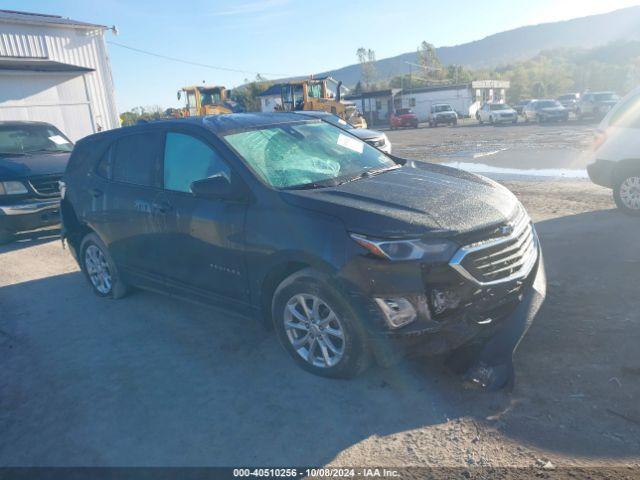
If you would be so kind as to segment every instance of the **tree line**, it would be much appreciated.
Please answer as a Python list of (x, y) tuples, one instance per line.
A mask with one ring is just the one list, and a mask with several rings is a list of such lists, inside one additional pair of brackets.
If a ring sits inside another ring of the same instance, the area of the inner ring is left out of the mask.
[[(355, 93), (388, 88), (413, 88), (454, 83), (468, 83), (474, 80), (491, 79), (510, 80), (511, 86), (507, 93), (507, 101), (514, 102), (524, 98), (554, 98), (565, 93), (574, 92), (610, 90), (623, 95), (640, 84), (640, 41), (617, 42), (591, 49), (568, 48), (543, 51), (530, 59), (511, 63), (499, 67), (472, 69), (459, 65), (444, 65), (438, 56), (435, 47), (424, 40), (417, 48), (416, 61), (410, 74), (398, 75), (386, 80), (380, 80), (376, 71), (376, 55), (374, 50), (363, 47), (357, 49), (356, 54), (361, 70), (361, 78), (354, 88)], [(232, 90), (231, 97), (246, 111), (260, 111), (259, 95), (274, 84), (258, 74), (253, 80), (246, 79), (243, 85)], [(164, 108), (157, 106), (137, 107), (121, 114), (121, 124), (131, 125), (141, 121), (149, 121), (173, 116), (177, 110), (173, 108)]]

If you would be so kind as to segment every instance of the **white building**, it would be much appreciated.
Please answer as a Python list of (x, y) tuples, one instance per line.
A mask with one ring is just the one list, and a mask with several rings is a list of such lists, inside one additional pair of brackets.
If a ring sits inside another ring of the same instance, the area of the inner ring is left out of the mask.
[(53, 124), (74, 141), (94, 132), (120, 127), (119, 117), (116, 106), (111, 71), (103, 35), (107, 27), (68, 19), (59, 16), (0, 10), (0, 121), (13, 120), (43, 121)]
[(426, 121), (432, 105), (438, 103), (446, 103), (451, 105), (457, 112), (466, 116), (474, 117), (477, 110), (485, 103), (504, 103), (506, 96), (506, 91), (510, 86), (510, 82), (501, 80), (480, 80), (465, 84), (443, 85), (409, 89), (405, 89), (395, 97), (395, 107), (411, 108), (421, 121)]

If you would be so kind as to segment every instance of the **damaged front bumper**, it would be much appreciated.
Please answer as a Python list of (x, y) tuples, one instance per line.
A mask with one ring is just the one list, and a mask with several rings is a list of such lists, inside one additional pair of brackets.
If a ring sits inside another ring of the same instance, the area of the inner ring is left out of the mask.
[[(473, 346), (474, 350), (482, 356), (483, 346), (491, 344), (492, 339), (499, 339), (499, 348), (493, 345), (487, 351), (513, 352), (535, 317), (546, 296), (546, 276), (542, 254), (535, 236), (536, 259), (524, 276), (500, 283), (482, 286), (466, 278), (448, 264), (428, 265), (409, 262), (393, 264), (363, 257), (342, 272), (348, 285), (366, 285), (365, 291), (361, 288), (351, 288), (349, 293), (365, 322), (371, 347), (379, 364), (391, 365), (404, 356), (440, 356)], [(418, 314), (413, 322), (399, 328), (392, 329), (376, 298), (402, 298), (410, 300)], [(456, 301), (443, 302), (442, 297), (456, 295)]]

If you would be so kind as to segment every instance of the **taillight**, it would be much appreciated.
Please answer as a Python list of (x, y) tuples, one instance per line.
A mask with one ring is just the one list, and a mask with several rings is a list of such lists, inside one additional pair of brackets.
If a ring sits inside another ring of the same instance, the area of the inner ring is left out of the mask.
[(599, 130), (595, 132), (595, 135), (593, 145), (593, 150), (597, 150), (606, 140), (607, 136), (606, 137), (606, 132)]

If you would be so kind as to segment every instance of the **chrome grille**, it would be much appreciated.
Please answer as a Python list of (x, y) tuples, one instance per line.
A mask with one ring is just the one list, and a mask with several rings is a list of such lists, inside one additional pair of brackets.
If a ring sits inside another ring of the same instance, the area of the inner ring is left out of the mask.
[(62, 178), (62, 175), (44, 175), (29, 178), (29, 182), (31, 186), (36, 193), (40, 195), (47, 196), (54, 196), (59, 194), (59, 182)]
[(524, 278), (530, 273), (537, 259), (537, 238), (533, 227), (526, 213), (522, 209), (512, 223), (502, 226), (498, 230), (504, 229), (511, 232), (502, 237), (492, 238), (459, 248), (449, 264), (464, 277), (482, 286), (497, 284)]

